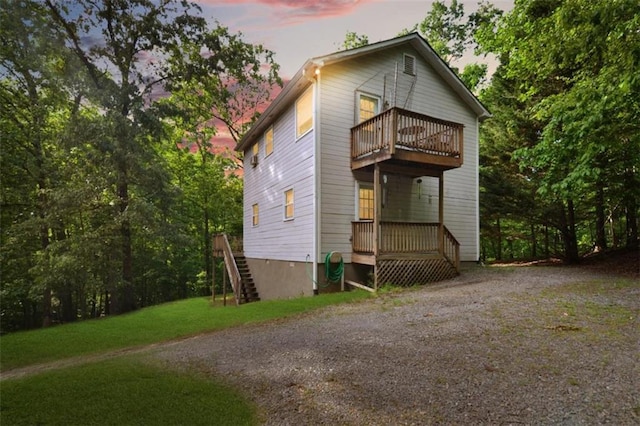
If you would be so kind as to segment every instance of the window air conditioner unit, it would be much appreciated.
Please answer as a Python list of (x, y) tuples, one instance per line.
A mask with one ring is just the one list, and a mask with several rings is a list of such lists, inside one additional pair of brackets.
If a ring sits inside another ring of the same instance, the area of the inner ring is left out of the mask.
[(251, 163), (252, 167), (256, 167), (258, 164), (258, 158), (257, 156), (253, 156), (251, 159)]

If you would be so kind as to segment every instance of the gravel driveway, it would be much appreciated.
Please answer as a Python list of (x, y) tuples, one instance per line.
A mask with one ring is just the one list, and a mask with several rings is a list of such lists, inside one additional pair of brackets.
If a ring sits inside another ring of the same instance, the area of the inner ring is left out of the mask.
[(205, 335), (158, 348), (153, 355), (171, 364), (218, 376), (247, 393), (259, 408), (262, 422), (268, 425), (328, 424), (333, 425), (485, 424), (594, 424), (639, 425), (640, 419), (640, 286), (636, 275), (623, 281), (582, 269), (564, 267), (472, 268), (454, 280), (402, 292), (382, 294), (373, 300), (332, 307), (300, 317)]

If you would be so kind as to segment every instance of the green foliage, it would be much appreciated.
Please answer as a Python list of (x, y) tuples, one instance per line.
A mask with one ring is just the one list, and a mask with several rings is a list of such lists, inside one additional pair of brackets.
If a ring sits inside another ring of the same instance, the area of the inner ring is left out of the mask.
[[(495, 211), (494, 217), (519, 220), (521, 233), (541, 225), (555, 229), (563, 243), (562, 255), (570, 260), (577, 260), (579, 253), (621, 244), (614, 222), (624, 223), (627, 246), (638, 245), (637, 231), (639, 184), (636, 171), (640, 165), (640, 130), (638, 126), (640, 89), (636, 71), (639, 61), (640, 39), (637, 32), (629, 29), (638, 27), (637, 2), (579, 1), (546, 2), (530, 0), (518, 2), (513, 10), (500, 21), (496, 33), (482, 39), (482, 49), (498, 54), (501, 62), (490, 89), (483, 93), (483, 100), (496, 116), (484, 126), (482, 145), (486, 150), (481, 173), (485, 194), (496, 194), (503, 187), (522, 188), (532, 202), (515, 207), (507, 200), (495, 199), (483, 208)], [(495, 180), (495, 176), (502, 176), (504, 185)], [(611, 226), (607, 232), (607, 216)], [(504, 164), (505, 152), (509, 162)]]
[(347, 50), (365, 46), (369, 44), (368, 35), (359, 35), (354, 32), (348, 31), (345, 36), (344, 42), (340, 45), (340, 50)]
[[(85, 1), (66, 2), (6, 1), (0, 11), (0, 82), (2, 146), (1, 240), (0, 257), (3, 267), (1, 286), (2, 332), (117, 313), (206, 291), (198, 277), (203, 271), (210, 283), (210, 233), (221, 231), (240, 231), (242, 182), (234, 174), (237, 164), (229, 153), (216, 152), (210, 138), (227, 132), (236, 140), (256, 116), (274, 84), (280, 83), (272, 53), (261, 46), (244, 43), (240, 34), (232, 34), (220, 24), (211, 29), (195, 4), (172, 0), (156, 4), (145, 0), (121, 2)], [(175, 95), (168, 115), (167, 90)], [(199, 147), (192, 152), (180, 151), (185, 144)]]
[(433, 48), (445, 62), (450, 63), (462, 57), (469, 42), (469, 24), (464, 18), (465, 16), (463, 3), (456, 0), (452, 0), (448, 7), (444, 1), (434, 1), (430, 10), (427, 15), (418, 25), (419, 32), (427, 39)]
[(6, 381), (2, 383), (2, 400), (0, 412), (1, 424), (22, 425), (42, 424), (53, 425), (83, 424), (88, 425), (151, 424), (192, 424), (249, 425), (257, 423), (255, 408), (240, 395), (217, 381), (190, 373), (177, 373), (161, 365), (153, 365), (143, 359), (121, 358), (44, 373), (16, 381)]

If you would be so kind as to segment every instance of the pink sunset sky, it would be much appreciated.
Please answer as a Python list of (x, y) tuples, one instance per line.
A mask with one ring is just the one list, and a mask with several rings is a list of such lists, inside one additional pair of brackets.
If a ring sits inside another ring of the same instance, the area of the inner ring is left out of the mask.
[[(256, 44), (261, 44), (276, 53), (275, 60), (281, 67), (281, 76), (285, 81), (292, 77), (307, 59), (328, 54), (338, 50), (348, 31), (368, 36), (370, 43), (395, 37), (403, 29), (412, 27), (423, 19), (431, 8), (432, 0), (321, 0), (195, 0), (203, 9), (204, 16), (225, 26), (229, 27), (232, 32), (242, 32), (245, 41)], [(501, 9), (507, 11), (513, 8), (514, 0), (492, 0), (493, 5)], [(467, 14), (477, 9), (477, 0), (462, 0)], [(475, 59), (470, 55), (455, 66), (460, 66)]]

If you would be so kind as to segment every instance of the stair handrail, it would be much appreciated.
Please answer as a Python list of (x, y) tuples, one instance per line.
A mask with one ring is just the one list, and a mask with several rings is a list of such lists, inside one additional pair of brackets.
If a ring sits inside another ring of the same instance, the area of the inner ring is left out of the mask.
[(232, 249), (226, 234), (221, 234), (223, 243), (223, 247), (222, 247), (224, 262), (231, 282), (236, 303), (238, 306), (240, 303), (242, 281), (240, 273), (238, 269)]
[(444, 246), (443, 255), (459, 273), (460, 270), (460, 244), (452, 233), (448, 229), (447, 227), (443, 225), (444, 235)]

